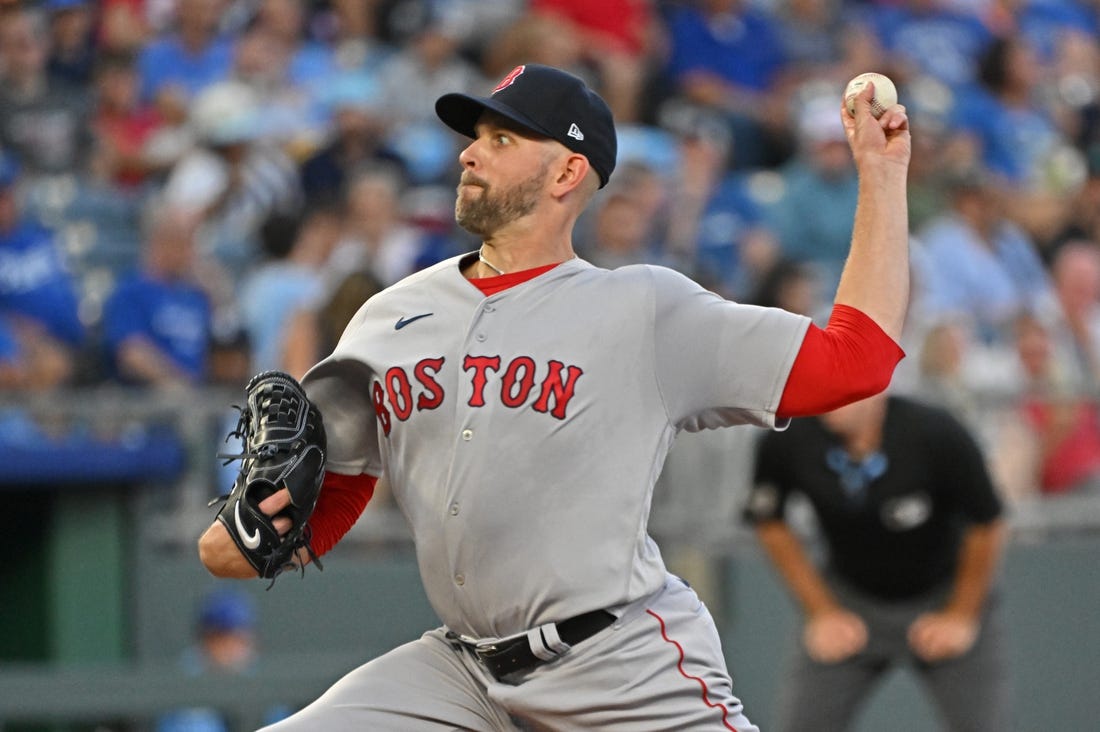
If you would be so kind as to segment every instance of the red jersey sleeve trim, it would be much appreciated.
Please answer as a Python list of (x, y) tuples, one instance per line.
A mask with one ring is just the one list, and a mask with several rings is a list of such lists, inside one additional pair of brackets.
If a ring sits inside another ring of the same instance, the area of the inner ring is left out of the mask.
[(330, 472), (326, 472), (314, 511), (309, 521), (311, 533), (311, 547), (318, 556), (323, 555), (333, 548), (336, 544), (356, 522), (371, 499), (378, 479), (373, 476), (363, 474), (351, 476)]
[(824, 413), (883, 391), (889, 384), (895, 368), (905, 354), (898, 344), (883, 331), (874, 320), (859, 310), (839, 303), (835, 305), (825, 329), (810, 325), (791, 370), (776, 415), (781, 418), (806, 416)]

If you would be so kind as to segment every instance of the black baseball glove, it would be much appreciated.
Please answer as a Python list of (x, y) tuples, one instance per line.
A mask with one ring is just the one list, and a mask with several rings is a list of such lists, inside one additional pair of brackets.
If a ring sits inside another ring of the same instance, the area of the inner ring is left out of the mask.
[[(243, 455), (218, 455), (228, 462), (241, 459), (240, 470), (230, 493), (212, 501), (210, 505), (225, 501), (216, 517), (226, 528), (239, 549), (261, 576), (273, 580), (286, 569), (305, 567), (297, 559), (299, 549), (304, 549), (320, 570), (321, 565), (310, 545), (309, 519), (315, 507), (324, 475), (326, 440), (321, 414), (292, 376), (278, 371), (268, 371), (255, 375), (246, 386), (246, 404), (241, 408), (238, 424), (225, 440), (238, 436), (243, 444)], [(259, 508), (260, 502), (283, 488), (289, 489), (291, 503), (276, 516), (289, 518), (293, 524), (287, 534), (280, 536), (273, 523)]]

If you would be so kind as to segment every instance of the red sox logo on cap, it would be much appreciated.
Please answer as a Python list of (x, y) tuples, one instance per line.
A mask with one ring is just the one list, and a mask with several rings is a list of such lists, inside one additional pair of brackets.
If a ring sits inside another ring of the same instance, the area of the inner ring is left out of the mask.
[(525, 70), (525, 66), (521, 65), (516, 67), (504, 77), (498, 85), (494, 89), (492, 93), (495, 94), (511, 85)]
[(436, 111), (442, 121), (456, 131), (468, 137), (477, 138), (476, 125), (484, 112), (491, 111), (536, 134), (556, 140), (571, 150), (585, 156), (600, 178), (600, 186), (605, 185), (615, 165), (617, 149), (614, 121), (606, 102), (578, 77), (560, 69), (539, 64), (524, 64), (515, 67), (499, 83), (489, 97), (477, 97), (461, 93), (444, 94), (436, 102)]

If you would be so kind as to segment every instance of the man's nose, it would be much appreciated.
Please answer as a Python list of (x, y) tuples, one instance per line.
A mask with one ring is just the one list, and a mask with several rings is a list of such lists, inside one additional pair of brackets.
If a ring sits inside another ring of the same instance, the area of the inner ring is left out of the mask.
[(479, 142), (475, 139), (468, 144), (459, 154), (458, 158), (463, 167), (472, 169), (477, 167), (476, 148)]

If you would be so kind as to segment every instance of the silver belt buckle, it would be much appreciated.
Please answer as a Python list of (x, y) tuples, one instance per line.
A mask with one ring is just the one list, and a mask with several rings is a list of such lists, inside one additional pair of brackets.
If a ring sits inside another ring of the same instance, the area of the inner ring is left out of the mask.
[(495, 642), (490, 643), (479, 643), (474, 645), (474, 651), (480, 656), (490, 655), (499, 649)]

